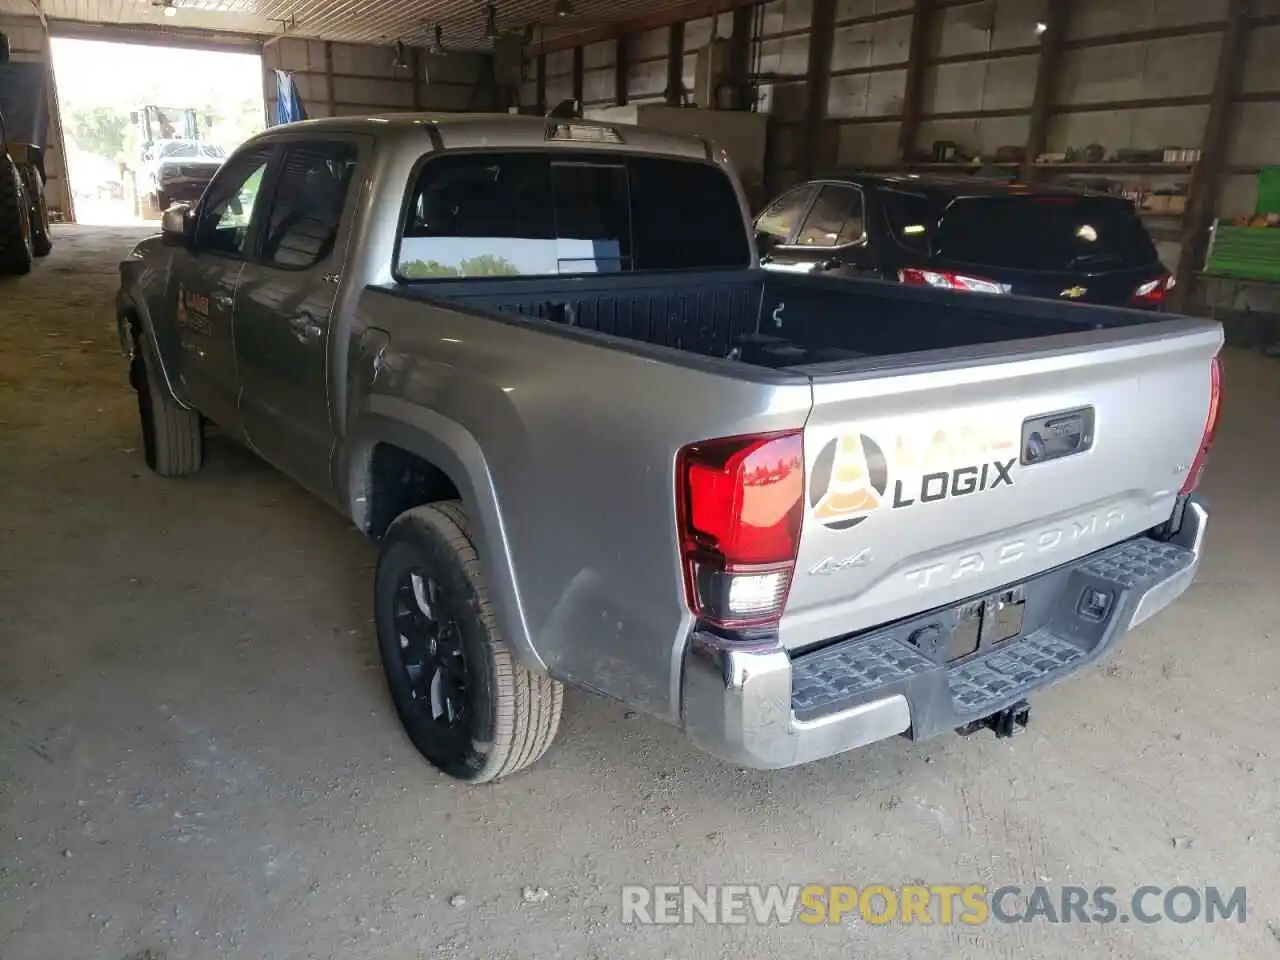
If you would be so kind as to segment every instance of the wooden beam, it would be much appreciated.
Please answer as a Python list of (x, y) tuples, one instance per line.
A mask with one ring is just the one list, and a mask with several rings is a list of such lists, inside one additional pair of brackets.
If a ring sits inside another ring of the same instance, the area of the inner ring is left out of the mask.
[(1233, 102), (1241, 89), (1249, 28), (1248, 19), (1251, 0), (1230, 0), (1227, 23), (1220, 48), (1214, 85), (1201, 146), (1201, 157), (1189, 184), (1185, 233), (1176, 273), (1178, 283), (1173, 299), (1174, 309), (1182, 309), (1190, 298), (1195, 276), (1204, 259), (1220, 190), (1220, 179), (1223, 172), (1231, 138), (1231, 126), (1236, 111)]
[(814, 170), (831, 165), (834, 159), (826, 156), (822, 134), (823, 121), (826, 115), (835, 26), (837, 0), (813, 0), (808, 52), (808, 68), (806, 80), (807, 94), (804, 134), (801, 149), (800, 168), (806, 178), (812, 176)]
[(1045, 152), (1050, 118), (1059, 93), (1065, 39), (1069, 26), (1070, 0), (1048, 0), (1044, 32), (1041, 37), (1041, 46), (1024, 156), (1020, 176), (1025, 182), (1034, 176), (1036, 157)]
[(584, 51), (582, 46), (573, 47), (571, 80), (572, 88), (571, 96), (580, 108), (584, 98), (583, 94), (584, 88)]
[(619, 106), (628, 104), (629, 62), (630, 45), (628, 37), (620, 36), (615, 41), (614, 103)]
[(547, 54), (539, 53), (536, 58), (535, 83), (535, 103), (537, 114), (544, 117), (548, 110), (546, 92), (547, 70)]
[(931, 46), (937, 0), (915, 0), (909, 44), (909, 50), (902, 111), (897, 147), (898, 159), (905, 160), (914, 149), (922, 114), (924, 82)]
[(669, 30), (667, 64), (667, 82), (665, 92), (665, 102), (671, 106), (681, 106), (684, 101), (683, 68), (684, 58), (684, 22), (672, 23)]

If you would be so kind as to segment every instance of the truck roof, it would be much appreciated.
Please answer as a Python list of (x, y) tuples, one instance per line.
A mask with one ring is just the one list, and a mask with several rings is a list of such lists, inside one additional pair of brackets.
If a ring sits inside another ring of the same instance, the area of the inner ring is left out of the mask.
[(429, 141), (439, 138), (449, 150), (456, 134), (459, 148), (470, 148), (481, 143), (488, 147), (526, 148), (558, 143), (589, 149), (621, 147), (627, 151), (686, 158), (713, 159), (710, 142), (700, 137), (667, 133), (630, 125), (577, 119), (566, 119), (490, 113), (392, 113), (307, 120), (270, 128), (258, 137), (264, 138), (306, 131), (353, 134), (371, 134), (380, 138), (393, 137), (408, 139), (424, 136)]

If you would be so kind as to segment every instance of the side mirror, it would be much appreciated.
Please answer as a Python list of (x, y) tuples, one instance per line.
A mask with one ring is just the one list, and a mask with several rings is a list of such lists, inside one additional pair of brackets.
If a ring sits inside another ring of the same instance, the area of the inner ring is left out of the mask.
[(175, 203), (163, 212), (161, 218), (161, 233), (162, 241), (166, 246), (179, 247), (184, 247), (189, 244), (190, 234), (189, 228), (190, 220), (190, 205), (182, 203)]

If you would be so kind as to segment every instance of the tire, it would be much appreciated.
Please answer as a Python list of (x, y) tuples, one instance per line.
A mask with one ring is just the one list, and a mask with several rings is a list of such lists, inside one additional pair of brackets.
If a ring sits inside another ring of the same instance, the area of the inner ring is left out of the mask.
[(47, 204), (43, 191), (41, 191), (38, 204), (38, 219), (32, 222), (32, 247), (34, 256), (40, 258), (48, 256), (53, 248)]
[(563, 705), (563, 684), (520, 666), (501, 638), (481, 565), (470, 534), (470, 521), (458, 502), (445, 502), (410, 509), (393, 521), (382, 541), (375, 578), (375, 619), (379, 648), (391, 697), (403, 727), (416, 748), (432, 764), (453, 778), (474, 783), (493, 781), (519, 771), (539, 759), (556, 737)]
[(0, 153), (0, 275), (24, 275), (31, 272), (34, 256), (29, 210), (26, 192), (16, 167), (7, 154)]
[(161, 477), (179, 477), (194, 474), (201, 468), (203, 457), (203, 431), (200, 413), (182, 407), (173, 398), (164, 384), (149, 349), (144, 346), (137, 353), (133, 380), (136, 389), (146, 464), (151, 470)]

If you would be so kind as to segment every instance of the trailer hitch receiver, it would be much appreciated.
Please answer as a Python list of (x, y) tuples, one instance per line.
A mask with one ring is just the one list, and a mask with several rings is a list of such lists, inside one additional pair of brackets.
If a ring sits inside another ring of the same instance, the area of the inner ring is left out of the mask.
[(997, 738), (1010, 738), (1028, 725), (1030, 716), (1030, 704), (1025, 700), (1021, 700), (1001, 710), (984, 717), (977, 719), (957, 728), (957, 733), (965, 737), (984, 729), (990, 729)]

